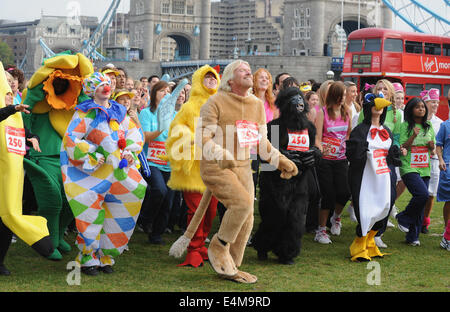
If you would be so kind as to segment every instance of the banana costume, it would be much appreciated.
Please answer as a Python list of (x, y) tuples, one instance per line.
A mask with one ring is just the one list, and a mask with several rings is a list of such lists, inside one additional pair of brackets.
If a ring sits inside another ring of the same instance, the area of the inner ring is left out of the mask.
[[(24, 174), (23, 163), (23, 154), (12, 152), (8, 146), (6, 136), (11, 134), (11, 129), (22, 132), (23, 126), (22, 115), (17, 113), (12, 115), (0, 123), (0, 167), (2, 171), (0, 182), (0, 217), (2, 222), (15, 234), (27, 244), (37, 251), (42, 256), (47, 257), (53, 252), (54, 248), (51, 241), (47, 227), (47, 221), (44, 217), (22, 215), (22, 201)], [(0, 108), (5, 107), (5, 95), (11, 90), (7, 82), (2, 63), (0, 61)], [(26, 143), (23, 136), (23, 144)]]
[[(208, 65), (205, 65), (197, 70), (193, 75), (192, 80), (192, 87), (189, 99), (181, 108), (173, 120), (170, 126), (168, 137), (165, 144), (167, 159), (171, 167), (171, 175), (167, 185), (172, 189), (183, 191), (183, 196), (188, 208), (188, 223), (189, 225), (199, 205), (202, 195), (206, 188), (200, 175), (200, 163), (199, 148), (194, 144), (195, 130), (201, 107), (208, 99), (212, 95), (216, 93), (220, 82), (220, 78), (215, 69)], [(190, 265), (194, 267), (202, 266), (204, 260), (208, 259), (205, 241), (210, 231), (217, 207), (217, 199), (213, 198), (209, 202), (208, 208), (195, 232), (189, 244), (186, 259), (180, 266), (185, 266)], [(212, 73), (215, 77), (217, 81), (217, 86), (213, 89), (206, 88), (203, 83), (205, 77), (208, 73)]]
[(32, 76), (23, 95), (24, 103), (30, 106), (31, 114), (23, 116), (26, 127), (41, 138), (41, 153), (30, 151), (30, 159), (24, 159), (24, 166), (28, 177), (32, 184), (38, 206), (38, 215), (45, 217), (48, 223), (48, 227), (55, 250), (49, 258), (53, 260), (62, 260), (61, 252), (67, 252), (71, 250), (70, 245), (63, 240), (64, 232), (68, 225), (74, 218), (67, 201), (64, 191), (60, 165), (60, 152), (62, 137), (74, 113), (74, 106), (89, 98), (82, 92), (82, 78), (93, 72), (92, 62), (80, 53), (73, 55), (69, 52), (64, 52), (45, 60), (42, 67)]

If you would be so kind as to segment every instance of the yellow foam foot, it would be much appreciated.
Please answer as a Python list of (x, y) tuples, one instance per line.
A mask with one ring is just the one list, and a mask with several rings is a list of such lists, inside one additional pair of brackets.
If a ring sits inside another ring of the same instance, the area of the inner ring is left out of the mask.
[(350, 247), (351, 260), (355, 262), (367, 261), (371, 261), (368, 251), (366, 247), (367, 241), (367, 236), (362, 236), (364, 237), (356, 237), (352, 243)]

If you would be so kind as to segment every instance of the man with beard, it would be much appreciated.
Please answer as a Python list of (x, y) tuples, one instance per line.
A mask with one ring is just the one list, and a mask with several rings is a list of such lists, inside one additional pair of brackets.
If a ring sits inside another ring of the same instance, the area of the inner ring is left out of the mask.
[(226, 208), (218, 233), (212, 237), (208, 250), (209, 262), (216, 273), (227, 279), (242, 283), (255, 283), (258, 279), (254, 275), (238, 270), (241, 265), (247, 242), (253, 226), (254, 190), (251, 167), (250, 148), (258, 146), (258, 153), (262, 159), (268, 162), (280, 170), (282, 177), (288, 179), (298, 174), (296, 165), (275, 149), (267, 139), (267, 130), (264, 109), (261, 101), (249, 92), (254, 83), (249, 63), (238, 59), (226, 67), (217, 93), (209, 98), (200, 111), (200, 119), (196, 132), (196, 143), (202, 147), (202, 159), (200, 163), (200, 174), (207, 188)]

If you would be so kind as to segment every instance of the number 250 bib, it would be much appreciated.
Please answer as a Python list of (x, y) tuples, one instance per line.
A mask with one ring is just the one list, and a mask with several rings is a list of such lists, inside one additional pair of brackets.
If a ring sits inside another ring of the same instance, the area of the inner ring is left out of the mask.
[(290, 131), (288, 130), (289, 139), (289, 143), (287, 149), (287, 150), (304, 151), (308, 151), (309, 149), (309, 138), (308, 131), (306, 128), (305, 130), (297, 131)]
[(413, 146), (411, 149), (411, 168), (426, 168), (429, 166), (429, 162), (428, 147), (424, 146)]
[(26, 153), (25, 130), (22, 128), (16, 128), (8, 126), (5, 126), (6, 142), (8, 152), (13, 153), (20, 155), (25, 155)]
[(166, 155), (165, 148), (165, 143), (163, 142), (155, 141), (151, 141), (149, 144), (147, 158), (150, 161), (156, 164), (163, 165), (167, 165), (167, 161), (162, 160), (157, 156), (161, 156)]
[(259, 133), (258, 124), (257, 123), (244, 120), (237, 120), (236, 123), (237, 135), (240, 146), (241, 147), (248, 147), (255, 146), (259, 143), (260, 137)]

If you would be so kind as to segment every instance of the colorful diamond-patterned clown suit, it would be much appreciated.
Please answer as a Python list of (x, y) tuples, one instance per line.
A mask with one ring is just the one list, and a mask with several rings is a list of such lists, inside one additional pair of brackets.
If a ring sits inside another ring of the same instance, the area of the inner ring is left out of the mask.
[[(141, 152), (144, 143), (142, 132), (126, 114), (126, 108), (110, 99), (110, 109), (100, 105), (91, 100), (78, 105), (64, 137), (61, 152), (61, 164), (66, 195), (76, 220), (76, 225), (79, 232), (76, 242), (80, 250), (77, 260), (84, 266), (102, 266), (114, 264), (114, 258), (123, 252), (134, 230), (137, 218), (139, 214), (147, 185), (136, 167), (137, 161), (137, 154)], [(132, 164), (123, 166), (123, 156), (130, 153), (136, 161)], [(100, 165), (97, 160), (103, 155), (105, 161)]]

